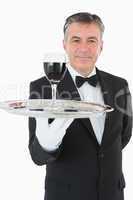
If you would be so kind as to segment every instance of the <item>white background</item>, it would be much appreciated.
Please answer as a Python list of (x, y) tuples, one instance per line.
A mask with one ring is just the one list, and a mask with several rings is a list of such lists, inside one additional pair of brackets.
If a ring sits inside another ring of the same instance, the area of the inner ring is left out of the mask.
[[(28, 98), (28, 92), (29, 82), (42, 76), (43, 74), (43, 68), (42, 61), (44, 53), (48, 51), (63, 51), (62, 45), (63, 33), (62, 29), (66, 17), (76, 12), (85, 11), (98, 14), (102, 19), (105, 25), (104, 45), (104, 49), (97, 65), (101, 69), (116, 75), (124, 77), (128, 80), (131, 92), (133, 92), (132, 72), (133, 64), (132, 54), (133, 52), (133, 28), (132, 21), (133, 17), (132, 8), (132, 1), (128, 0), (124, 1), (120, 0), (115, 1), (115, 0), (110, 1), (104, 0), (82, 0), (81, 3), (76, 0), (59, 1), (31, 0), (1, 0), (0, 3), (0, 101), (12, 99), (21, 99)], [(34, 164), (30, 157), (28, 149), (28, 126), (27, 117), (18, 116), (9, 114), (4, 111), (0, 110), (0, 194), (0, 199), (9, 200), (7, 199), (21, 200), (25, 199), (36, 200), (43, 200), (44, 192), (44, 186), (45, 166), (40, 167)], [(132, 188), (133, 171), (132, 152), (133, 151), (132, 140), (124, 150), (123, 155), (123, 169), (125, 176), (127, 185), (125, 191), (126, 200), (131, 200), (133, 195)]]

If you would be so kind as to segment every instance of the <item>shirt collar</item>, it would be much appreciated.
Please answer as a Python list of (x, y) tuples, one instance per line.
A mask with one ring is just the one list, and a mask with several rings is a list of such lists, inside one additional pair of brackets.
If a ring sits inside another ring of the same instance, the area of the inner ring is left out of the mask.
[[(78, 72), (68, 63), (67, 62), (67, 66), (68, 70), (71, 75), (74, 82), (75, 82), (76, 76), (80, 76), (85, 77)], [(94, 67), (91, 73), (87, 76), (88, 78), (96, 74), (96, 67)]]

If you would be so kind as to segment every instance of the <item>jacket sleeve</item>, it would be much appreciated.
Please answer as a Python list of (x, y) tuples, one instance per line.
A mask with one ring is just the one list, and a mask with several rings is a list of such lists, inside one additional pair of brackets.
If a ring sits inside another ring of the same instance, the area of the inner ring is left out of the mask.
[[(43, 165), (54, 161), (59, 157), (60, 153), (61, 152), (63, 147), (62, 142), (60, 145), (58, 149), (54, 151), (50, 152), (46, 151), (39, 143), (35, 133), (36, 131), (36, 119), (31, 117), (29, 117), (28, 125), (29, 129), (29, 149), (32, 160), (38, 165)], [(36, 86), (34, 86), (34, 82), (31, 82), (30, 85), (30, 95), (29, 99), (34, 99), (41, 98), (40, 92)]]
[(125, 105), (124, 112), (123, 123), (122, 138), (122, 149), (127, 145), (131, 137), (132, 133), (132, 108), (131, 93), (130, 93), (127, 81), (126, 80), (126, 84), (124, 90)]

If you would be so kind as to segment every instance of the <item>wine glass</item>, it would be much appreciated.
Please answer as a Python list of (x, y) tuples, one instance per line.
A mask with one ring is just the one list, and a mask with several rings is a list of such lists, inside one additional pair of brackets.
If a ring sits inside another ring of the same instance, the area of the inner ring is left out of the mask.
[(46, 53), (44, 56), (44, 60), (43, 65), (45, 74), (47, 79), (50, 81), (52, 89), (52, 99), (54, 103), (56, 100), (56, 92), (58, 83), (62, 80), (65, 74), (66, 70), (66, 63), (65, 54), (61, 53), (57, 53), (51, 52), (50, 53)]

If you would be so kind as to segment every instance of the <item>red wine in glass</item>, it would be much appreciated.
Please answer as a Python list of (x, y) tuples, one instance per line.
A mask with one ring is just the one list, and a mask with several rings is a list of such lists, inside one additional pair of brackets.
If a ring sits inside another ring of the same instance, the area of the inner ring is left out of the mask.
[(65, 63), (57, 62), (45, 62), (43, 63), (44, 67), (44, 70), (46, 75), (48, 79), (51, 83), (52, 84), (57, 84), (59, 83), (62, 78), (63, 80), (64, 74), (65, 76), (66, 67), (66, 63), (64, 62)]
[(66, 71), (66, 67), (65, 56), (64, 54), (56, 53), (47, 53), (49, 54), (45, 54), (43, 65), (45, 74), (48, 80), (50, 81), (52, 89), (52, 100), (55, 101), (56, 99), (56, 92), (57, 84), (62, 80), (64, 76)]

